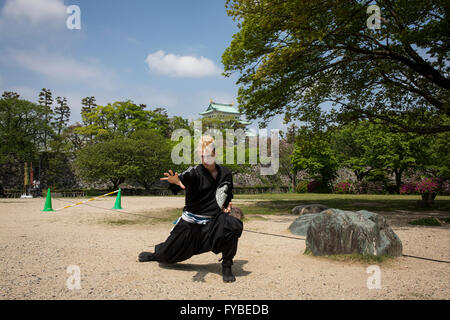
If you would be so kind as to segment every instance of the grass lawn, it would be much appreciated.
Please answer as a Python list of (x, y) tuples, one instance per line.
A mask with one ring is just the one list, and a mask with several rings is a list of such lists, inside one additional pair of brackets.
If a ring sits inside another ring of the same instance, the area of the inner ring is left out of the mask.
[(433, 211), (448, 212), (450, 216), (450, 196), (437, 195), (434, 206), (429, 208), (417, 206), (416, 201), (421, 199), (421, 195), (374, 195), (363, 194), (359, 195), (351, 194), (329, 194), (307, 193), (300, 194), (296, 193), (286, 193), (284, 194), (273, 194), (235, 195), (234, 200), (247, 200), (253, 203), (238, 206), (245, 210), (245, 214), (290, 214), (293, 207), (298, 205), (318, 203), (333, 208), (356, 211), (361, 210), (390, 212), (394, 212), (400, 210), (420, 212), (424, 213)]

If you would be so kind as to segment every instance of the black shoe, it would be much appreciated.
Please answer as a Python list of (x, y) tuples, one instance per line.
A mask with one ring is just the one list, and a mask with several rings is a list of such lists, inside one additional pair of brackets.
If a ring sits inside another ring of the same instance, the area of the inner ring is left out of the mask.
[(138, 257), (140, 263), (141, 262), (156, 261), (156, 259), (154, 257), (154, 253), (150, 252), (141, 252)]
[(232, 272), (231, 267), (232, 266), (226, 266), (222, 265), (222, 269), (223, 281), (226, 282), (234, 282), (236, 279)]

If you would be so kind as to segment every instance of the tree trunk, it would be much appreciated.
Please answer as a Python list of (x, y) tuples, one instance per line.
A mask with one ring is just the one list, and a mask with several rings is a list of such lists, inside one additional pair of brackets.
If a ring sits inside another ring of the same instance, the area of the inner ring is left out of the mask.
[(401, 179), (403, 171), (403, 169), (396, 169), (394, 170), (396, 185), (396, 191), (399, 195), (400, 192), (401, 184)]
[(425, 193), (421, 195), (423, 204), (426, 206), (432, 206), (434, 204), (434, 200), (436, 196), (436, 193)]
[(150, 189), (151, 185), (151, 183), (149, 183), (146, 181), (136, 181), (139, 183), (143, 186), (146, 191), (148, 191)]
[(111, 179), (109, 180), (113, 183), (113, 187), (114, 191), (119, 189), (120, 184), (122, 183), (121, 179)]
[(293, 172), (293, 178), (291, 179), (292, 183), (292, 188), (293, 192), (296, 192), (296, 187), (297, 183), (296, 178), (297, 172)]
[(363, 172), (358, 170), (354, 170), (354, 173), (357, 178), (357, 181), (360, 182), (362, 181), (365, 176), (369, 174), (370, 170), (368, 170)]

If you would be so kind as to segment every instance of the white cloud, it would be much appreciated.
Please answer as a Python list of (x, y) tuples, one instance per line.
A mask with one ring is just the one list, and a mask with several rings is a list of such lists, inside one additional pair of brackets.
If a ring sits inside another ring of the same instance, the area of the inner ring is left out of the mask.
[(59, 23), (67, 18), (66, 9), (63, 0), (35, 0), (31, 1), (29, 0), (6, 0), (5, 6), (3, 7), (2, 14), (3, 18), (8, 19), (28, 21), (33, 24), (58, 22)]
[(221, 69), (210, 60), (202, 56), (199, 58), (192, 56), (178, 56), (170, 53), (166, 54), (164, 51), (160, 50), (148, 55), (145, 61), (152, 72), (154, 72), (175, 77), (203, 77), (217, 75), (221, 73)]
[(4, 63), (12, 63), (23, 68), (45, 76), (52, 80), (68, 82), (77, 82), (88, 83), (93, 87), (98, 87), (108, 89), (113, 87), (112, 81), (113, 76), (111, 72), (103, 69), (98, 63), (79, 61), (69, 57), (53, 53), (43, 52), (33, 52), (14, 50), (9, 50), (7, 54), (0, 59)]
[(21, 99), (24, 99), (37, 103), (38, 99), (38, 94), (40, 93), (36, 90), (32, 88), (25, 86), (8, 86), (2, 89), (1, 95), (2, 93), (3, 95), (3, 91), (8, 91), (15, 92), (19, 94)]

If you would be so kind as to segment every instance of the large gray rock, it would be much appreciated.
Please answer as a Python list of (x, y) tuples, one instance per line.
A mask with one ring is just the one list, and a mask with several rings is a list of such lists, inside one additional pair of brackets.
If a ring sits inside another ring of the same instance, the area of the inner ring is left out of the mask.
[(301, 215), (305, 214), (318, 213), (324, 210), (328, 209), (328, 207), (320, 204), (305, 204), (307, 205), (302, 205), (294, 207), (291, 212), (292, 212), (293, 215)]
[(364, 210), (355, 212), (336, 209), (328, 209), (314, 216), (310, 222), (307, 229), (306, 247), (315, 255), (350, 254), (355, 253), (379, 256), (383, 255), (394, 256), (402, 256), (402, 243), (399, 238), (388, 225), (383, 217), (375, 213)]
[(293, 234), (302, 236), (306, 236), (307, 234), (307, 230), (313, 218), (317, 216), (318, 215), (316, 212), (315, 214), (311, 214), (301, 215), (300, 217), (296, 218), (294, 222), (289, 226), (289, 229)]

